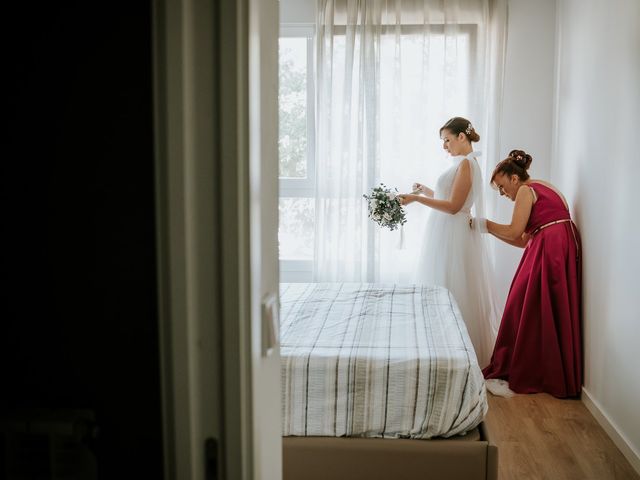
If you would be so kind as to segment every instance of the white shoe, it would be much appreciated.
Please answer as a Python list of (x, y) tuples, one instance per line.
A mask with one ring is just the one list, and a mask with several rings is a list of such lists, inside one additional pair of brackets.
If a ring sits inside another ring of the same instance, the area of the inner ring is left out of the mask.
[(486, 379), (485, 382), (487, 390), (494, 395), (509, 398), (516, 394), (510, 389), (507, 381), (499, 379)]

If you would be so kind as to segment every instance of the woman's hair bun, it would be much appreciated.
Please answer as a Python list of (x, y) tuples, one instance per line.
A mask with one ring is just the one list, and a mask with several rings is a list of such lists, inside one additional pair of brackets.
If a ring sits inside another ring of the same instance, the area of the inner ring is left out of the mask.
[(528, 170), (533, 160), (531, 156), (522, 150), (512, 150), (508, 156), (511, 160), (514, 163), (525, 170)]
[(471, 130), (471, 133), (467, 135), (470, 141), (473, 142), (477, 142), (480, 140), (480, 136), (479, 135), (475, 130), (473, 127)]

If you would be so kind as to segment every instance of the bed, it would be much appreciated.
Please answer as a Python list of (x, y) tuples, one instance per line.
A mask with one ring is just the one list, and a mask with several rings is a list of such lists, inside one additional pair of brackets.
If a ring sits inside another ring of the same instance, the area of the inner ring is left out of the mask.
[(284, 479), (343, 478), (404, 478), (495, 479), (497, 474), (497, 448), (492, 444), (482, 421), (488, 407), (483, 377), (459, 310), (449, 291), (442, 287), (377, 284), (337, 283), (281, 284), (280, 340), (283, 418)]

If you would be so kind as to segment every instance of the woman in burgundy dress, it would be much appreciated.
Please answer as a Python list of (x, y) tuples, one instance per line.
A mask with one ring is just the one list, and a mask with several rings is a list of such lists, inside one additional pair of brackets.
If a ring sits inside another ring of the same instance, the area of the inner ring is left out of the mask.
[(499, 381), (506, 380), (510, 389), (518, 393), (546, 392), (557, 397), (570, 397), (580, 394), (582, 379), (581, 321), (581, 252), (579, 232), (573, 222), (565, 199), (551, 184), (543, 181), (530, 179), (527, 171), (533, 158), (522, 150), (514, 150), (494, 168), (491, 180), (500, 193), (515, 202), (511, 224), (505, 225), (478, 218), (477, 227), (512, 245), (524, 248), (524, 252), (511, 285), (490, 363), (483, 371), (485, 378), (499, 380), (487, 382), (488, 390), (500, 395)]

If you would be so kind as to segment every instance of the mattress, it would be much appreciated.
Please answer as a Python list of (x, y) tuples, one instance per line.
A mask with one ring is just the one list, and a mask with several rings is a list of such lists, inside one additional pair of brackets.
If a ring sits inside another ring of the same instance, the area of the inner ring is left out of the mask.
[(446, 288), (431, 286), (343, 283), (281, 284), (280, 347), (281, 361), (283, 424), (283, 436), (342, 436), (422, 439), (463, 435), (479, 425), (487, 411), (486, 391), (482, 374), (462, 317), (454, 299)]

